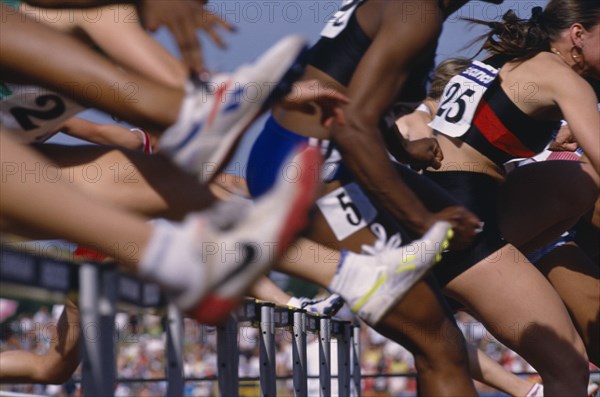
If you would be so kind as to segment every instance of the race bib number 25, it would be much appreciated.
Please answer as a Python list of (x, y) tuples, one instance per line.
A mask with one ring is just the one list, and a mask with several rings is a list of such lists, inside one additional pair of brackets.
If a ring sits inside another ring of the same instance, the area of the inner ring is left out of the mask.
[(440, 105), (436, 114), (429, 126), (435, 130), (452, 137), (459, 137), (466, 133), (472, 122), (476, 109), (484, 94), (492, 83), (497, 77), (499, 70), (478, 61), (474, 61), (467, 69), (458, 75), (454, 76), (447, 84), (440, 100)]

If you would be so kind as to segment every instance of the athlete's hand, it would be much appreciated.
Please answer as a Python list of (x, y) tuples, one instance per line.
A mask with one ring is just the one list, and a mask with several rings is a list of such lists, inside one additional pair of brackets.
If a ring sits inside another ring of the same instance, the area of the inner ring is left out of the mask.
[(575, 139), (568, 126), (569, 125), (563, 125), (560, 129), (555, 139), (550, 144), (548, 149), (552, 151), (566, 151), (573, 152), (578, 149), (579, 145)]
[(229, 31), (234, 31), (233, 27), (216, 15), (205, 9), (206, 0), (139, 0), (139, 13), (146, 29), (153, 31), (164, 25), (171, 31), (179, 47), (183, 60), (189, 68), (197, 73), (203, 73), (204, 69), (200, 42), (197, 35), (197, 29), (203, 30), (219, 47), (225, 47), (224, 43), (217, 31), (219, 27)]
[(481, 222), (477, 216), (465, 208), (463, 207), (449, 207), (437, 213), (433, 214), (434, 221), (448, 221), (452, 226), (454, 235), (450, 243), (450, 250), (457, 251), (467, 248), (472, 242), (477, 235), (477, 234), (481, 232), (482, 226)]
[(309, 114), (320, 114), (321, 120), (321, 124), (326, 128), (330, 128), (334, 122), (341, 126), (345, 125), (345, 118), (341, 106), (345, 104), (349, 103), (349, 98), (334, 89), (325, 87), (317, 80), (308, 80), (294, 83), (292, 91), (277, 104), (287, 110), (294, 110)]
[(407, 162), (413, 169), (418, 171), (430, 167), (438, 170), (441, 166), (441, 162), (443, 159), (443, 153), (436, 138), (424, 138), (412, 141), (405, 140), (404, 149), (408, 157)]

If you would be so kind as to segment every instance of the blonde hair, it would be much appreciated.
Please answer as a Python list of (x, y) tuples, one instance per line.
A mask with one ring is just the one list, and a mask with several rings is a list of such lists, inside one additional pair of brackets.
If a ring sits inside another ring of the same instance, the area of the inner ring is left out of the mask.
[(435, 68), (428, 94), (428, 97), (436, 100), (440, 98), (446, 85), (451, 78), (465, 70), (471, 63), (470, 59), (457, 57), (458, 58), (449, 58), (443, 61)]

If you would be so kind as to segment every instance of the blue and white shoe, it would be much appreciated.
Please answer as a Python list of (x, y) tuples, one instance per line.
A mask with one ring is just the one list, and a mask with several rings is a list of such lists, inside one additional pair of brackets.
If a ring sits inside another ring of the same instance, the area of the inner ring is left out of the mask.
[(328, 316), (333, 316), (341, 309), (344, 304), (344, 300), (340, 295), (336, 294), (332, 294), (327, 297), (319, 299), (315, 299), (303, 297), (297, 298), (300, 302), (300, 308), (304, 309), (309, 312), (321, 315)]
[(292, 35), (282, 39), (252, 64), (243, 65), (231, 74), (215, 74), (210, 81), (195, 85), (189, 82), (186, 88), (187, 93), (184, 99), (177, 122), (166, 130), (162, 136), (159, 144), (160, 150), (170, 156), (179, 166), (188, 171), (197, 174), (202, 182), (208, 182), (221, 170), (231, 155), (239, 139), (256, 118), (269, 108), (273, 102), (289, 93), (295, 80), (299, 78), (304, 70), (306, 40), (299, 36)]

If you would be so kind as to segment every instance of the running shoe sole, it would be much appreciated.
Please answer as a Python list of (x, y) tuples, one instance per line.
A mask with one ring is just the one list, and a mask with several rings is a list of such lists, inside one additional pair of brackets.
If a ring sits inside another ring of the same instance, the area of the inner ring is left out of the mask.
[[(320, 153), (317, 148), (305, 147), (293, 160), (300, 164), (301, 171), (296, 181), (291, 182), (281, 178), (279, 183), (274, 187), (274, 192), (272, 197), (268, 194), (256, 204), (257, 212), (261, 217), (270, 216), (275, 232), (272, 237), (262, 236), (259, 228), (254, 228), (249, 232), (260, 234), (268, 244), (276, 243), (274, 255), (265, 257), (263, 253), (258, 253), (254, 247), (258, 241), (240, 241), (244, 246), (244, 257), (237, 266), (231, 269), (214, 281), (208, 293), (190, 314), (201, 323), (210, 324), (222, 324), (228, 317), (230, 312), (239, 305), (245, 292), (256, 279), (267, 271), (274, 262), (282, 256), (295, 237), (307, 224), (309, 211), (314, 203), (317, 189), (320, 185), (319, 172), (321, 161)], [(280, 198), (279, 194), (285, 188), (294, 190), (292, 197), (281, 197), (289, 203), (286, 207), (284, 214), (280, 217), (275, 206), (283, 204), (277, 202)]]

